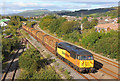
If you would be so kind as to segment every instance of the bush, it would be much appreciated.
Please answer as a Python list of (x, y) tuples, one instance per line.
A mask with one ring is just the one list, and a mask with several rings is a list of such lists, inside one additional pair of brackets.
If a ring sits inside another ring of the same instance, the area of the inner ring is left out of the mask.
[(40, 61), (40, 56), (38, 51), (34, 49), (29, 49), (23, 53), (19, 58), (19, 64), (20, 68), (21, 68), (31, 73), (37, 70), (39, 59)]
[(66, 75), (70, 74), (69, 73), (68, 70), (65, 70), (64, 73)]
[(118, 48), (118, 42), (117, 38), (113, 37), (111, 38), (107, 38), (101, 39), (98, 41), (96, 43), (94, 47), (95, 51), (99, 53), (104, 53), (104, 56), (108, 56), (109, 54), (110, 58), (116, 58), (117, 60)]
[(52, 56), (50, 54), (46, 54), (46, 57), (49, 58)]
[(37, 73), (35, 73), (31, 79), (48, 79), (46, 80), (50, 79), (54, 79), (52, 80), (56, 79), (60, 79), (58, 75), (57, 75), (53, 69), (54, 68), (49, 67), (48, 69), (47, 66), (44, 70), (43, 68)]
[(59, 63), (57, 62), (54, 64), (57, 66), (59, 66)]
[(63, 72), (61, 71), (63, 71), (65, 70), (61, 67), (60, 66), (59, 71)]
[(64, 35), (63, 39), (74, 43), (75, 42), (79, 42), (80, 37), (80, 33), (76, 30), (71, 33), (67, 34)]
[(52, 58), (52, 62), (55, 62), (57, 60), (53, 59)]

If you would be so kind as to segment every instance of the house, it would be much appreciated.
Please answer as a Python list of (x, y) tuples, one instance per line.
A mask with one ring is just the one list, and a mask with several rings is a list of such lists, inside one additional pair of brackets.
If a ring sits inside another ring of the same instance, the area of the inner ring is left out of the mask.
[(111, 17), (98, 17), (97, 20), (98, 20), (98, 24), (102, 24), (111, 23), (117, 23), (118, 19), (119, 18), (115, 18), (111, 19)]
[(89, 17), (88, 20), (88, 21), (92, 21), (92, 19), (95, 19), (93, 17)]
[(8, 23), (10, 19), (2, 19), (1, 18), (0, 23), (1, 28), (3, 26), (7, 26)]
[(71, 16), (63, 15), (62, 17), (66, 18), (68, 21), (73, 21), (73, 20), (77, 21), (78, 20), (82, 20), (82, 17), (78, 17), (78, 18), (75, 16)]
[(1, 28), (3, 26), (7, 26), (7, 23), (3, 22), (0, 23)]
[(107, 32), (111, 30), (118, 30), (118, 23), (107, 23), (105, 24), (97, 24), (99, 25), (95, 26), (97, 32), (98, 31), (99, 32), (105, 30), (103, 31)]

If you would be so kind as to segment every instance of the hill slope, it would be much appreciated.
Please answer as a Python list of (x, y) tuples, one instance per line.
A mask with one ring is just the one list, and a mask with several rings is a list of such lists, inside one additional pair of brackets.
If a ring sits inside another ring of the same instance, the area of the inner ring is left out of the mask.
[(100, 9), (96, 9), (86, 10), (88, 9), (84, 10), (81, 10), (73, 12), (69, 12), (57, 13), (60, 15), (65, 15), (74, 16), (78, 16), (85, 15), (83, 16), (92, 14), (97, 13), (103, 13), (113, 10), (115, 10), (115, 8), (98, 8)]
[(52, 12), (46, 9), (41, 9), (37, 10), (30, 10), (24, 11), (20, 13), (14, 14), (10, 14), (13, 15), (26, 16), (24, 17), (31, 16), (29, 17), (34, 16), (41, 15), (50, 13)]

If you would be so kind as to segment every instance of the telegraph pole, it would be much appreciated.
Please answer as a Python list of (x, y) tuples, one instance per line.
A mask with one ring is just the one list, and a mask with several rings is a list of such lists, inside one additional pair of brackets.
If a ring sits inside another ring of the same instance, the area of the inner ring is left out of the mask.
[[(82, 34), (83, 27), (83, 23), (81, 23), (81, 32)], [(83, 13), (81, 13), (81, 16), (83, 20)]]

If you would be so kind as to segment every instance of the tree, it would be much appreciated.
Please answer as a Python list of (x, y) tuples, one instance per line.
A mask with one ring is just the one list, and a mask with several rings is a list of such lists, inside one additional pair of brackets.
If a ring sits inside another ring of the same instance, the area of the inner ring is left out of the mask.
[(51, 26), (50, 25), (54, 20), (55, 18), (56, 20), (56, 17), (51, 15), (47, 16), (46, 16), (41, 19), (39, 25), (42, 29), (47, 29)]
[(90, 21), (88, 21), (84, 22), (83, 27), (85, 29), (91, 29), (95, 27), (97, 25), (98, 21), (97, 19), (92, 19), (91, 23)]
[(100, 37), (99, 33), (94, 31), (95, 32), (93, 32), (86, 37), (83, 37), (82, 40), (82, 44), (85, 46), (89, 46), (89, 47), (93, 46), (96, 42), (97, 41), (98, 41)]
[(84, 23), (88, 21), (87, 17), (84, 17), (81, 21), (81, 23)]
[(76, 21), (66, 21), (61, 25), (60, 30), (62, 33), (62, 34), (66, 34), (71, 33), (76, 27), (77, 29), (79, 25), (80, 24), (76, 23)]
[(92, 27), (91, 22), (87, 21), (83, 24), (83, 29), (91, 29)]
[(96, 19), (92, 19), (91, 23), (93, 27), (97, 25), (98, 24), (98, 20)]
[(80, 36), (80, 32), (79, 34), (78, 30), (74, 30), (72, 33), (66, 34), (65, 35), (63, 38), (65, 40), (72, 42), (79, 42)]
[(35, 72), (37, 70), (39, 59), (40, 61), (40, 56), (38, 51), (34, 49), (29, 49), (23, 53), (19, 58), (19, 64), (20, 68), (21, 68), (31, 73)]
[(59, 28), (64, 21), (65, 23), (66, 19), (61, 17), (57, 19), (56, 19), (51, 23), (49, 28), (50, 32), (54, 33), (55, 32), (58, 30), (59, 30)]

